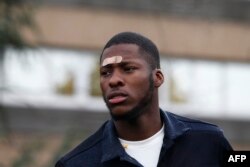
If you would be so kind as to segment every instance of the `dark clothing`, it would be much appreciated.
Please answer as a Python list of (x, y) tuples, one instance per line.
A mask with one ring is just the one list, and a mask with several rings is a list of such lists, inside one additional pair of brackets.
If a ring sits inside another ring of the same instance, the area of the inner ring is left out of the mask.
[[(222, 165), (223, 156), (227, 150), (232, 150), (230, 145), (223, 135), (222, 131), (217, 126), (199, 121), (186, 118), (173, 114), (174, 113), (160, 111), (162, 119), (165, 125), (163, 143), (158, 163), (158, 167), (218, 167)], [(110, 120), (105, 123), (98, 131), (57, 162), (56, 167), (141, 167), (142, 165), (127, 154), (120, 143), (115, 130), (113, 122)]]

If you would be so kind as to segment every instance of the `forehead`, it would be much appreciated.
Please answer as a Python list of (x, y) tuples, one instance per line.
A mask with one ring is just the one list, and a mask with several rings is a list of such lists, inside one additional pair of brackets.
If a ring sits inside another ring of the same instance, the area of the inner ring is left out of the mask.
[[(116, 45), (112, 45), (111, 47), (105, 49), (103, 52), (101, 59), (101, 64), (106, 64), (107, 60), (112, 62), (109, 63), (119, 63), (125, 61), (134, 61), (132, 60), (138, 61), (139, 59), (143, 61), (144, 60), (144, 56), (142, 56), (139, 50), (139, 46), (138, 46), (134, 44), (120, 44)], [(116, 61), (119, 60), (121, 61)], [(118, 57), (120, 58), (117, 58)], [(111, 61), (112, 60), (114, 61)]]

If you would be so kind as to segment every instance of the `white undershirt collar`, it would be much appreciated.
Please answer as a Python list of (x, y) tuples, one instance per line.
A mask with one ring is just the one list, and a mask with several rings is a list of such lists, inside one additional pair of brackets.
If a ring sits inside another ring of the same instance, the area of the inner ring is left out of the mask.
[(134, 158), (135, 159), (145, 167), (156, 167), (157, 165), (161, 149), (163, 143), (164, 133), (164, 124), (161, 129), (156, 133), (152, 136), (144, 140), (136, 141), (129, 141), (122, 139), (119, 138), (119, 140), (124, 148), (127, 154)]

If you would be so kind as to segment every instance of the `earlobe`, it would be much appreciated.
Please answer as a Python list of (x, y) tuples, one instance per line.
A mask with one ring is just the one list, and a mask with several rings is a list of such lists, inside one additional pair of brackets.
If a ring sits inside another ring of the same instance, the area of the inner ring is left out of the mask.
[(156, 69), (154, 75), (154, 83), (155, 87), (160, 87), (164, 81), (164, 76), (161, 70), (160, 69)]

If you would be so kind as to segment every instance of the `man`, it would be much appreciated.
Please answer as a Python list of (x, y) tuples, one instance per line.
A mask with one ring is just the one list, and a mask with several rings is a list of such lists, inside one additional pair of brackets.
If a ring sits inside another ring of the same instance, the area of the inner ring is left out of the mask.
[(222, 132), (217, 126), (199, 121), (181, 117), (169, 112), (164, 112), (159, 108), (158, 97), (158, 89), (164, 81), (164, 76), (160, 69), (160, 60), (158, 51), (154, 43), (145, 37), (136, 33), (128, 32), (124, 32), (116, 35), (108, 41), (103, 50), (100, 59), (100, 84), (104, 100), (110, 112), (112, 119), (108, 121), (94, 134), (57, 162), (56, 167), (157, 167), (217, 167), (221, 166), (225, 152), (232, 149)]

